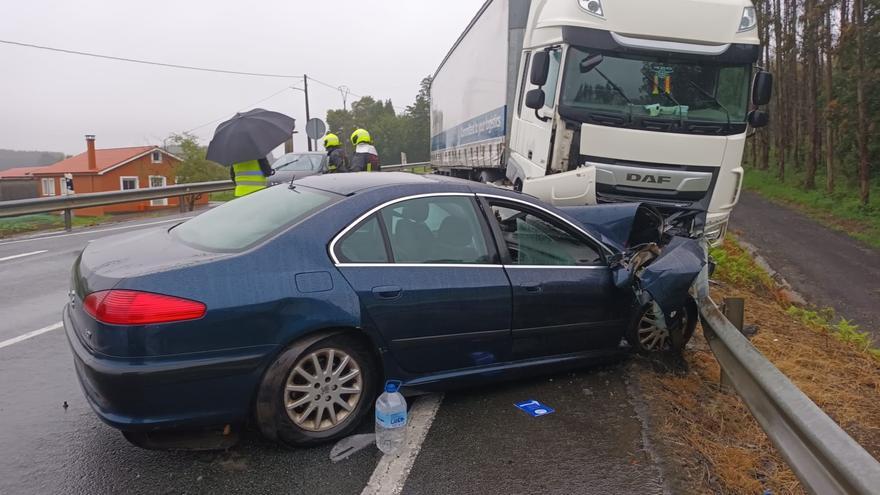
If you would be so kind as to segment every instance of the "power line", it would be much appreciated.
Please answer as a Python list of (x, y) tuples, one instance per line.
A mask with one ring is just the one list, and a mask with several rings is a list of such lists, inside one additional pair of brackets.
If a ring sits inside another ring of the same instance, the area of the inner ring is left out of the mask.
[[(290, 87), (286, 87), (270, 95), (240, 109), (236, 111), (239, 112), (259, 104), (272, 98), (292, 88)], [(220, 121), (228, 117), (225, 115), (221, 117), (192, 128), (183, 132), (188, 133), (193, 131), (207, 126)]]
[(324, 82), (309, 76), (309, 80), (313, 81), (319, 84), (338, 91), (346, 95), (350, 95), (359, 98), (363, 97), (362, 96), (352, 92), (345, 86), (335, 86), (331, 84)]
[(125, 62), (134, 63), (180, 69), (219, 73), (273, 78), (302, 79), (302, 75), (294, 75), (237, 71), (193, 66), (167, 63), (120, 57), (81, 51), (65, 49), (7, 40), (0, 40), (0, 43), (11, 45), (64, 53)]

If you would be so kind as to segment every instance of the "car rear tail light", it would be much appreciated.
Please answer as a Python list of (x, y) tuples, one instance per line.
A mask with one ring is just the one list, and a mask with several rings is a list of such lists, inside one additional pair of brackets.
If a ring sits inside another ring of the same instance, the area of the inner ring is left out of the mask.
[(129, 290), (108, 290), (91, 293), (84, 299), (84, 308), (87, 313), (100, 322), (119, 325), (140, 325), (166, 323), (196, 319), (201, 318), (206, 313), (206, 306), (201, 302), (160, 294)]

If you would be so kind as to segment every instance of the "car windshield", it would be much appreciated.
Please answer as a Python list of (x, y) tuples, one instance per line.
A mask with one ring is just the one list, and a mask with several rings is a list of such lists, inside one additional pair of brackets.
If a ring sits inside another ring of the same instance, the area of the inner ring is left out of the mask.
[[(677, 122), (706, 122), (742, 124), (746, 121), (751, 67), (747, 64), (723, 64), (686, 61), (671, 61), (663, 58), (640, 55), (613, 55), (572, 47), (566, 59), (561, 101), (562, 107), (597, 115), (608, 115), (612, 117), (665, 119)], [(598, 64), (591, 68), (586, 61), (592, 57)]]
[(272, 168), (277, 171), (289, 171), (298, 172), (319, 170), (324, 156), (320, 154), (298, 154), (290, 153), (283, 156), (272, 165)]
[(294, 190), (287, 187), (271, 187), (246, 196), (235, 199), (195, 217), (173, 228), (172, 233), (181, 241), (196, 248), (208, 251), (236, 251), (244, 249), (300, 221), (315, 212), (338, 200), (339, 196), (297, 185)]

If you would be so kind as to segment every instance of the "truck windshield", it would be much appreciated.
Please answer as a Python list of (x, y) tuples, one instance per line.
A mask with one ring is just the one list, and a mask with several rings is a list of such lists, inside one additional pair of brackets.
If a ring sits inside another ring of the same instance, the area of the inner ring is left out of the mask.
[[(717, 129), (730, 124), (743, 130), (747, 115), (749, 83), (752, 68), (748, 64), (730, 65), (688, 61), (673, 61), (642, 55), (603, 54), (598, 65), (591, 66), (584, 61), (600, 53), (573, 46), (566, 60), (561, 101), (562, 108), (572, 112), (589, 116), (591, 121), (621, 125), (666, 121), (680, 125), (697, 122), (713, 125)], [(691, 127), (697, 133), (702, 127), (696, 125)]]

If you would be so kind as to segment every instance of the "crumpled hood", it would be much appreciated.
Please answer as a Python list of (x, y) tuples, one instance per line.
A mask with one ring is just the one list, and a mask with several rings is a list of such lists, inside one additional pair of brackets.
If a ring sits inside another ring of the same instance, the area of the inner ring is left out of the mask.
[[(641, 230), (645, 227), (641, 221), (637, 224), (637, 220), (649, 221), (649, 217), (656, 214), (652, 208), (641, 203), (618, 203), (616, 204), (607, 204), (571, 207), (564, 207), (560, 209), (581, 223), (592, 233), (598, 236), (599, 240), (620, 253), (624, 253), (629, 246), (632, 236), (642, 237), (651, 236), (651, 233), (639, 232), (634, 232), (634, 227)], [(660, 242), (660, 226), (657, 226), (656, 237), (645, 242)]]
[(706, 254), (701, 240), (679, 237), (674, 237), (667, 245), (663, 246), (661, 254), (639, 275), (642, 289), (647, 290), (663, 311), (667, 314), (682, 307), (689, 296), (689, 289), (706, 263)]

